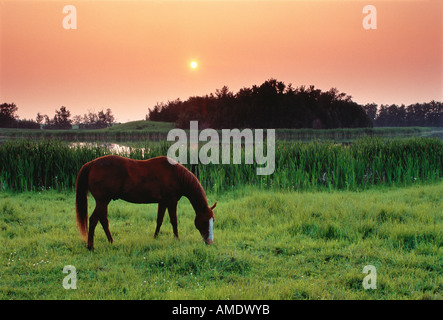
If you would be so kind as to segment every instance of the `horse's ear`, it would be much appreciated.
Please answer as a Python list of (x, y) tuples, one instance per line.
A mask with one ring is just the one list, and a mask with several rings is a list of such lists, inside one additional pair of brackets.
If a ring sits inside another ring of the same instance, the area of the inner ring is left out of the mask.
[(216, 207), (217, 203), (216, 201), (213, 205), (213, 206), (210, 207), (211, 211), (212, 210)]

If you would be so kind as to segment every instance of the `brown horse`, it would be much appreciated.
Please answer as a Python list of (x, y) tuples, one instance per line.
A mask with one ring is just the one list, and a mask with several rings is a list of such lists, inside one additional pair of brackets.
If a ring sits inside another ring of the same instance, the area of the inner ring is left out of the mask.
[[(167, 208), (175, 237), (178, 237), (176, 209), (178, 200), (183, 196), (189, 199), (196, 213), (195, 226), (200, 232), (206, 244), (210, 244), (214, 241), (212, 229), (214, 218), (213, 210), (216, 204), (209, 208), (204, 190), (195, 175), (183, 166), (166, 157), (158, 157), (147, 160), (133, 160), (118, 156), (110, 155), (98, 158), (83, 165), (78, 174), (76, 182), (76, 215), (79, 231), (87, 243), (87, 248), (93, 250), (94, 231), (98, 221), (100, 221), (109, 242), (113, 243), (113, 239), (109, 230), (108, 215), (107, 207), (110, 201), (120, 199), (134, 203), (158, 203), (157, 224), (154, 237), (157, 237)], [(89, 220), (89, 233), (88, 229), (88, 221), (87, 202), (88, 190), (96, 200), (96, 206)]]

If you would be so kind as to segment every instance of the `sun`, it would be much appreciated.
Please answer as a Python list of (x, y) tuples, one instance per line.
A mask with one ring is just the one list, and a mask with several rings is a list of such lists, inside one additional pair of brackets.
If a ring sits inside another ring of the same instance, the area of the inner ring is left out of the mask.
[(192, 69), (196, 69), (198, 65), (196, 61), (192, 61), (190, 64), (190, 66)]

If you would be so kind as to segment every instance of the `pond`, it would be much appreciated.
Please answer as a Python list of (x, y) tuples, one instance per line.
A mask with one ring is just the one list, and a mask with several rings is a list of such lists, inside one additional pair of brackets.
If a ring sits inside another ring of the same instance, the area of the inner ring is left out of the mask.
[(100, 143), (94, 142), (73, 142), (69, 143), (70, 148), (83, 147), (88, 147), (86, 148), (95, 147), (102, 147), (107, 149), (112, 153), (117, 155), (126, 156), (134, 152), (140, 151), (143, 158), (150, 153), (151, 149), (150, 148), (132, 147), (127, 146), (120, 144), (115, 143), (99, 142)]

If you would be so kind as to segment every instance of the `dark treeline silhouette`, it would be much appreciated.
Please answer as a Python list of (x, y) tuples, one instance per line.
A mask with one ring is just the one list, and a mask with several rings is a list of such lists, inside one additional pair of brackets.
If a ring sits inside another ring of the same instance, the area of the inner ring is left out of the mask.
[(411, 126), (434, 127), (443, 127), (443, 103), (441, 102), (432, 101), (428, 103), (420, 103), (412, 104), (407, 106), (403, 105), (382, 105), (379, 107), (375, 103), (365, 105), (364, 108), (369, 117), (373, 122), (375, 127), (400, 127)]
[(71, 129), (72, 127), (72, 121), (70, 118), (71, 114), (70, 112), (66, 107), (62, 106), (59, 110), (55, 110), (55, 114), (53, 118), (52, 119), (47, 116), (48, 115), (42, 115), (39, 113), (37, 114), (36, 121), (37, 123), (42, 124), (44, 119), (43, 129)]
[(97, 113), (90, 112), (82, 116), (78, 115), (74, 116), (73, 119), (70, 119), (71, 114), (65, 107), (61, 107), (60, 110), (56, 110), (56, 114), (52, 119), (45, 115), (41, 115), (38, 113), (36, 118), (36, 122), (43, 124), (43, 129), (68, 129), (72, 128), (72, 125), (77, 125), (81, 129), (96, 129), (105, 128), (112, 125), (114, 122), (114, 116), (112, 115), (112, 111), (108, 108), (105, 112), (102, 110)]
[(110, 127), (114, 122), (114, 117), (110, 108), (106, 109), (106, 112), (102, 110), (97, 113), (90, 112), (82, 116), (76, 115), (71, 120), (71, 112), (66, 107), (62, 106), (59, 110), (55, 110), (55, 114), (53, 118), (51, 118), (47, 115), (38, 113), (35, 120), (25, 120), (27, 119), (20, 120), (16, 114), (18, 107), (13, 103), (10, 104), (6, 103), (0, 104), (0, 128), (15, 128), (38, 129), (42, 128), (45, 129), (71, 129), (73, 124), (82, 129), (96, 129)]
[(259, 86), (255, 85), (251, 88), (244, 88), (235, 93), (230, 92), (226, 86), (212, 94), (204, 96), (191, 97), (185, 101), (178, 100), (157, 104), (145, 118), (155, 121), (175, 122), (177, 127), (184, 128), (189, 127), (189, 121), (194, 120), (199, 121), (199, 127), (224, 128), (314, 128), (318, 129), (341, 128), (372, 127), (372, 123), (362, 106), (352, 101), (350, 96), (333, 88), (325, 93), (313, 86), (307, 88), (304, 86), (293, 88), (291, 84), (287, 85), (274, 79), (269, 79)]
[(112, 113), (111, 109), (107, 108), (106, 112), (102, 110), (96, 113), (90, 112), (81, 116), (78, 115), (73, 117), (73, 124), (78, 125), (80, 129), (98, 129), (105, 128), (111, 126), (114, 122), (114, 117)]
[(7, 104), (9, 103), (4, 103), (0, 105), (0, 128), (18, 128), (35, 129), (41, 127), (37, 123), (32, 120), (28, 120), (26, 119), (20, 120), (16, 114), (18, 107), (13, 103)]

